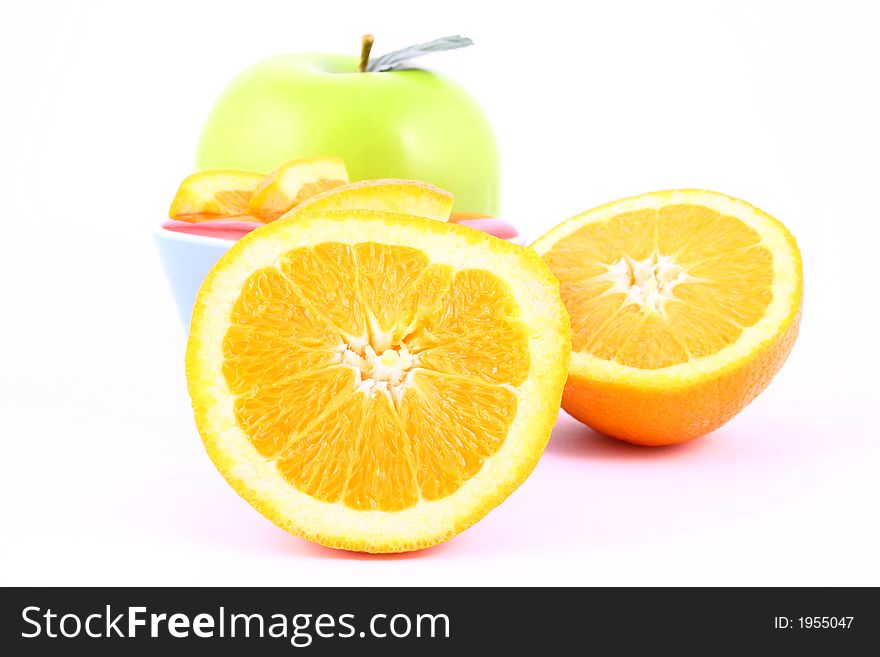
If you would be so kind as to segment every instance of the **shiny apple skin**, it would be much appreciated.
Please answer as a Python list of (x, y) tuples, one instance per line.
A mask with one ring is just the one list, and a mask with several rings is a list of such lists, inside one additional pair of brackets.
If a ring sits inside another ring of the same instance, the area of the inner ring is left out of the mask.
[(304, 53), (275, 56), (259, 62), (240, 74), (224, 90), (207, 117), (197, 148), (196, 169), (227, 168), (268, 172), (288, 160), (319, 155), (337, 155), (345, 160), (351, 180), (395, 177), (422, 180), (451, 191), (456, 196), (455, 211), (499, 214), (499, 157), (493, 130), (482, 109), (467, 91), (444, 76), (422, 69), (367, 73), (357, 72), (357, 58), (341, 55)]

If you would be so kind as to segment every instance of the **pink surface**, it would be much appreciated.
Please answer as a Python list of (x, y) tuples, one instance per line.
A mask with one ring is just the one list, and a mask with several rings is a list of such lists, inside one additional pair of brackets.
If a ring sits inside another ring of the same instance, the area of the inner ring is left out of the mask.
[[(29, 493), (9, 508), (19, 530), (7, 536), (12, 556), (41, 564), (8, 582), (261, 585), (400, 584), (727, 584), (875, 583), (879, 582), (876, 467), (880, 453), (871, 405), (873, 371), (848, 371), (824, 390), (809, 348), (824, 349), (824, 342), (797, 344), (791, 360), (766, 392), (726, 426), (700, 440), (670, 448), (639, 448), (601, 436), (561, 413), (545, 453), (531, 477), (510, 498), (472, 528), (443, 545), (417, 553), (380, 557), (330, 550), (292, 536), (265, 520), (228, 486), (209, 461), (193, 424), (192, 411), (181, 374), (184, 344), (176, 323), (169, 320), (156, 349), (128, 348), (125, 365), (140, 372), (127, 386), (107, 386), (119, 368), (111, 354), (90, 354), (88, 379), (82, 380), (85, 362), (81, 356), (56, 354), (6, 361), (9, 378), (65, 399), (65, 413), (45, 414), (45, 397), (35, 398), (6, 416), (8, 435), (24, 435), (42, 410), (42, 441), (10, 441), (13, 462), (27, 463), (48, 444), (54, 454), (35, 473), (12, 468), (11, 482)], [(68, 464), (82, 458), (84, 448), (89, 462), (101, 463), (86, 480)], [(70, 425), (94, 428), (88, 442), (68, 440)], [(102, 417), (90, 407), (99, 391), (108, 411)], [(133, 419), (124, 441), (119, 441), (119, 427)], [(64, 536), (64, 558), (58, 558), (58, 536)], [(52, 379), (38, 378), (51, 367)]]
[[(729, 424), (701, 440), (670, 448), (640, 448), (603, 437), (561, 413), (546, 451), (531, 477), (507, 500), (476, 525), (445, 544), (416, 553), (376, 556), (327, 549), (290, 535), (265, 520), (225, 483), (208, 459), (192, 423), (192, 412), (180, 372), (182, 355), (179, 335), (168, 335), (169, 350), (133, 355), (128, 362), (147, 375), (124, 390), (107, 392), (116, 418), (144, 417), (121, 446), (114, 421), (93, 436), (95, 456), (111, 449), (138, 468), (102, 468), (92, 482), (79, 481), (63, 461), (48, 461), (41, 476), (63, 486), (74, 503), (59, 508), (56, 489), (40, 486), (19, 503), (30, 558), (41, 557), (38, 581), (85, 581), (79, 569), (69, 569), (67, 558), (91, 565), (88, 577), (104, 583), (123, 573), (131, 582), (255, 585), (394, 584), (398, 585), (529, 584), (724, 584), (873, 583), (878, 582), (875, 473), (880, 447), (871, 430), (867, 387), (859, 398), (849, 385), (836, 394), (821, 392), (800, 349), (770, 388)], [(53, 385), (66, 391), (72, 409), (83, 409), (93, 390), (75, 388), (76, 373), (62, 370)], [(53, 438), (55, 452), (73, 459), (81, 446)], [(67, 417), (43, 420), (50, 436), (62, 436)], [(65, 560), (51, 559), (59, 532), (65, 536)], [(110, 357), (90, 364), (102, 376), (112, 364)], [(94, 547), (105, 543), (120, 547), (110, 556)], [(145, 414), (142, 400), (152, 394), (156, 406)], [(144, 562), (135, 573), (129, 570), (133, 556)], [(847, 559), (820, 558), (846, 549)], [(20, 416), (22, 429), (37, 407)], [(45, 507), (53, 510), (49, 518), (34, 511)], [(13, 448), (23, 452), (29, 443), (20, 440)]]

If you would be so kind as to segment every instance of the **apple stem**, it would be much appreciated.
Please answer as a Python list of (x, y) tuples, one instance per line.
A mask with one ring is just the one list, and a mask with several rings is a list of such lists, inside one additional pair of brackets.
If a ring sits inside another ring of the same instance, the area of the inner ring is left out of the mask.
[(374, 41), (374, 36), (371, 34), (365, 34), (362, 38), (362, 44), (360, 60), (358, 70), (362, 73), (366, 72), (369, 61), (370, 54)]

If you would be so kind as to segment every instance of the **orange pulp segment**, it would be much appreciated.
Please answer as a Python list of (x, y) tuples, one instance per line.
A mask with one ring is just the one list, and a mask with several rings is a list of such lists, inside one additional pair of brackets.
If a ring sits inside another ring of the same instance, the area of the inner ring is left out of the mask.
[(277, 267), (263, 268), (251, 274), (235, 305), (223, 344), (225, 378), (235, 396), (236, 421), (264, 457), (274, 459), (284, 476), (295, 488), (325, 502), (340, 502), (354, 509), (400, 510), (415, 505), (421, 497), (434, 500), (458, 489), (500, 446), (516, 413), (517, 398), (508, 387), (520, 384), (529, 372), (528, 336), (518, 317), (518, 308), (505, 282), (489, 272), (431, 264), (423, 251), (403, 246), (327, 242), (285, 252)]
[(735, 342), (744, 329), (754, 324), (763, 316), (770, 301), (774, 259), (758, 233), (738, 219), (699, 205), (678, 204), (620, 214), (605, 222), (587, 224), (548, 251), (543, 257), (561, 282), (561, 294), (573, 318), (573, 349), (639, 369), (656, 369), (710, 355)]

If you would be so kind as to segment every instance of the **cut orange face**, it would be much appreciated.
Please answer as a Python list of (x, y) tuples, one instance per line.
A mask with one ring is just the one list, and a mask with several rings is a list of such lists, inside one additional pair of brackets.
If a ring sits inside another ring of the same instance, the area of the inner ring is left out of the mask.
[(197, 424), (210, 457), (235, 490), (272, 521), (291, 532), (327, 546), (373, 552), (411, 551), (444, 541), (477, 521), (515, 489), (535, 466), (553, 426), (566, 375), (570, 348), (570, 328), (554, 277), (534, 252), (459, 226), (412, 216), (355, 210), (322, 212), (272, 223), (238, 241), (216, 265), (202, 286), (194, 312), (187, 354), (187, 376)]
[(560, 281), (562, 298), (571, 316), (573, 351), (570, 376), (563, 399), (564, 410), (600, 432), (632, 442), (651, 445), (676, 443), (695, 438), (721, 426), (743, 408), (770, 382), (790, 351), (798, 331), (802, 294), (801, 259), (794, 239), (780, 222), (746, 203), (714, 192), (683, 190), (649, 194), (612, 203), (572, 218), (555, 228), (533, 245)]
[(253, 220), (249, 215), (248, 206), (251, 196), (264, 179), (264, 175), (251, 172), (228, 170), (212, 170), (195, 173), (187, 177), (181, 184), (172, 202), (168, 216), (173, 219), (192, 222), (227, 219), (240, 221)]
[(333, 156), (322, 156), (310, 158), (300, 159), (287, 162), (267, 176), (259, 185), (250, 198), (247, 211), (265, 221), (273, 221), (305, 200), (323, 192), (348, 183), (348, 174), (343, 160)]

